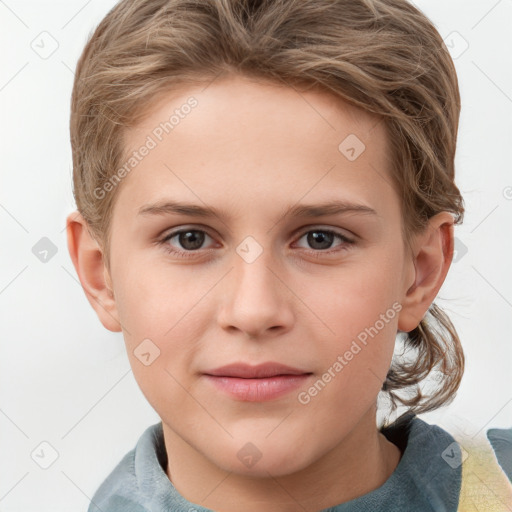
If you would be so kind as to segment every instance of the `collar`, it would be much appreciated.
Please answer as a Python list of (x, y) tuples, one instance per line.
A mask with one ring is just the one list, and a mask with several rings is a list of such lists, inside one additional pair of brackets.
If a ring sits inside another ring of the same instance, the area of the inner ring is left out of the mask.
[[(402, 451), (402, 457), (394, 472), (382, 486), (351, 501), (326, 509), (321, 512), (366, 512), (388, 510), (395, 512), (456, 512), (460, 494), (462, 454), (459, 446), (451, 435), (440, 427), (426, 423), (411, 412), (402, 416), (391, 425), (381, 429), (382, 433)], [(188, 501), (178, 492), (166, 475), (167, 458), (161, 422), (147, 428), (140, 438), (134, 450), (127, 454), (99, 490), (92, 501), (104, 512), (148, 512), (162, 512), (170, 510), (174, 512), (213, 512), (209, 509)]]

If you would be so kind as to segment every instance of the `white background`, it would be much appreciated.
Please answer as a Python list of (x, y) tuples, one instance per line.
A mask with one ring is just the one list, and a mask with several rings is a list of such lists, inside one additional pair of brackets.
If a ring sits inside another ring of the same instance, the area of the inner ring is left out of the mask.
[[(123, 455), (130, 450), (146, 427), (159, 421), (133, 380), (121, 335), (105, 331), (86, 300), (68, 256), (64, 227), (66, 214), (74, 209), (71, 187), (71, 155), (68, 130), (70, 97), (75, 63), (90, 33), (115, 2), (110, 0), (15, 1), (0, 1), (0, 42), (2, 49), (0, 72), (1, 135), (2, 143), (0, 205), (1, 253), (0, 280), (0, 461), (0, 511), (85, 511), (95, 490)], [(463, 104), (456, 164), (457, 182), (466, 200), (467, 213), (463, 226), (455, 228), (459, 246), (468, 248), (452, 266), (437, 303), (450, 314), (466, 349), (467, 369), (455, 402), (440, 411), (422, 416), (427, 421), (448, 427), (455, 421), (471, 432), (482, 432), (491, 427), (512, 427), (512, 402), (511, 375), (512, 347), (510, 329), (512, 314), (512, 129), (512, 0), (424, 0), (415, 2), (434, 22), (442, 36), (451, 42), (460, 83)], [(58, 249), (56, 255), (43, 264), (31, 250), (42, 237), (48, 237)], [(55, 462), (45, 471), (30, 456), (35, 449), (48, 464), (53, 452), (43, 441), (48, 442), (59, 454)], [(44, 60), (32, 48), (45, 36), (45, 49), (58, 44), (56, 51)]]

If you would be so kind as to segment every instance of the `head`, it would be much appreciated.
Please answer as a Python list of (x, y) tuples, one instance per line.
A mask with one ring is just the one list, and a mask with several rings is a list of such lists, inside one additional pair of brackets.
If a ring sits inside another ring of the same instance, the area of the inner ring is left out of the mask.
[[(169, 436), (180, 438), (225, 470), (289, 472), (312, 464), (375, 412), (379, 392), (419, 414), (452, 401), (462, 377), (464, 358), (454, 326), (434, 301), (453, 259), (453, 226), (463, 220), (463, 200), (453, 180), (460, 100), (453, 63), (436, 29), (416, 8), (401, 0), (319, 2), (315, 0), (243, 1), (136, 0), (120, 2), (97, 27), (78, 62), (73, 93), (71, 124), (74, 188), (78, 211), (67, 219), (71, 255), (88, 299), (107, 329), (123, 332), (133, 372), (145, 396), (163, 420)], [(270, 361), (293, 367), (304, 375), (292, 383), (294, 391), (259, 400), (229, 393), (207, 375), (234, 361), (254, 365)], [(264, 464), (246, 468), (232, 455), (247, 446), (269, 456)], [(438, 371), (432, 394), (423, 397), (418, 384)], [(398, 342), (413, 352), (406, 361), (392, 357)], [(305, 439), (310, 439), (298, 457), (295, 446)], [(334, 212), (335, 201), (344, 203), (343, 212)], [(331, 204), (322, 211), (306, 206)]]

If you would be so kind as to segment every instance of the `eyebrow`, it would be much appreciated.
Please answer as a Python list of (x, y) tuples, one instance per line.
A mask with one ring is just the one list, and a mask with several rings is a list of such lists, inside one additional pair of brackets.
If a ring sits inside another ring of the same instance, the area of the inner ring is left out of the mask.
[[(378, 215), (374, 209), (364, 204), (359, 204), (343, 200), (334, 200), (316, 204), (303, 204), (293, 205), (288, 208), (282, 217), (289, 215), (296, 217), (309, 218), (349, 213), (368, 215)], [(139, 215), (154, 215), (177, 214), (206, 218), (213, 217), (221, 218), (228, 216), (222, 211), (211, 207), (188, 203), (168, 200), (142, 206), (139, 210)]]

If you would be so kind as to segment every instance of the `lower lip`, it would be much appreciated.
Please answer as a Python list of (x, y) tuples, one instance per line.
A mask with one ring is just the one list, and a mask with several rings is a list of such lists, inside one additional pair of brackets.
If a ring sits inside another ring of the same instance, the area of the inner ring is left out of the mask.
[(260, 402), (272, 400), (281, 397), (303, 385), (312, 374), (303, 374), (299, 375), (282, 375), (264, 378), (241, 378), (220, 376), (204, 375), (217, 388), (229, 395), (233, 398), (241, 401), (256, 402)]

